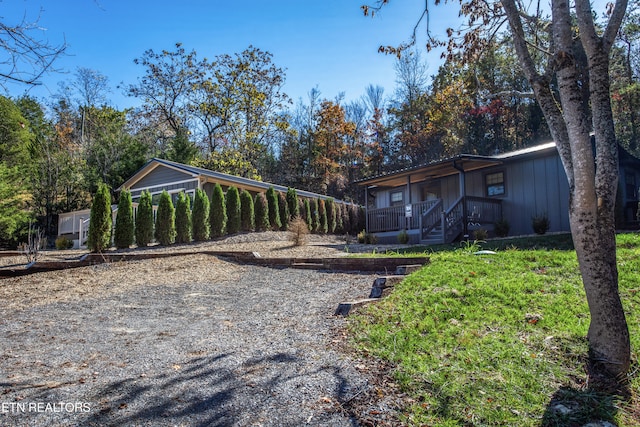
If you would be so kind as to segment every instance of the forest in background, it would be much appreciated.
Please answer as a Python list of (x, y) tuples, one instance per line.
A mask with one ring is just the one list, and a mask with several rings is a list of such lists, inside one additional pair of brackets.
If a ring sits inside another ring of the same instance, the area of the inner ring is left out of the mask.
[[(549, 131), (508, 40), (508, 34), (494, 39), (475, 61), (463, 64), (451, 57), (431, 76), (419, 52), (406, 53), (396, 62), (396, 87), (389, 90), (370, 83), (359, 100), (345, 101), (342, 96), (327, 100), (317, 89), (311, 88), (306, 99), (292, 100), (283, 90), (287, 72), (272, 62), (272, 54), (252, 46), (240, 53), (216, 56), (213, 60), (200, 59), (196, 52), (178, 44), (167, 50), (148, 50), (133, 61), (140, 66), (141, 77), (134, 83), (114, 88), (100, 71), (79, 67), (68, 81), (61, 83), (58, 95), (46, 100), (0, 97), (0, 246), (9, 247), (25, 240), (29, 222), (36, 221), (49, 237), (55, 235), (59, 213), (88, 207), (99, 183), (105, 182), (113, 192), (149, 159), (158, 157), (358, 202), (362, 197), (351, 183), (362, 178), (446, 158), (461, 153), (489, 155), (549, 141)], [(636, 9), (631, 8), (620, 32), (611, 63), (612, 98), (616, 132), (621, 145), (637, 156), (640, 127), (640, 59), (639, 52), (640, 20)], [(141, 107), (120, 111), (111, 106), (108, 95), (116, 89), (140, 100)]]

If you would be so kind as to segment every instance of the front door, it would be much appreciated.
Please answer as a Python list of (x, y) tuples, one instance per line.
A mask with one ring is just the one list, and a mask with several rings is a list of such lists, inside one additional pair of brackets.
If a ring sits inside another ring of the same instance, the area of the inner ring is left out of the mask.
[(428, 181), (422, 188), (422, 201), (436, 200), (441, 198), (441, 187), (439, 181)]

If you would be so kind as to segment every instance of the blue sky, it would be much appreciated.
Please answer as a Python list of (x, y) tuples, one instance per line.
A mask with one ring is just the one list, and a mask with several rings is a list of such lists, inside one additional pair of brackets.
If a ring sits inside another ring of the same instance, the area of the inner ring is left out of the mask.
[[(394, 0), (374, 18), (364, 17), (360, 7), (367, 0), (280, 0), (276, 1), (256, 0), (128, 0), (0, 0), (0, 18), (4, 24), (16, 24), (25, 16), (28, 22), (38, 19), (46, 37), (53, 45), (66, 40), (68, 52), (55, 65), (69, 74), (51, 74), (42, 79), (44, 85), (30, 89), (30, 95), (43, 99), (58, 91), (58, 81), (72, 80), (74, 71), (79, 67), (94, 69), (108, 77), (112, 91), (110, 98), (114, 106), (121, 109), (137, 105), (140, 101), (124, 96), (116, 87), (119, 83), (132, 84), (144, 73), (143, 67), (132, 62), (147, 50), (173, 49), (176, 42), (181, 42), (188, 51), (195, 50), (199, 57), (212, 58), (217, 55), (238, 53), (252, 45), (273, 54), (273, 63), (286, 70), (286, 84), (283, 90), (296, 101), (301, 97), (305, 100), (309, 90), (317, 86), (324, 98), (332, 99), (343, 91), (347, 100), (359, 98), (368, 84), (384, 86), (386, 95), (391, 95), (395, 86), (394, 57), (376, 53), (380, 44), (397, 44), (407, 40), (424, 6), (424, 0)], [(449, 6), (434, 7), (430, 23), (436, 32), (456, 23), (457, 11)], [(429, 65), (429, 74), (435, 74), (440, 63), (439, 53), (425, 53), (423, 57)], [(18, 96), (25, 92), (25, 86), (11, 85), (9, 95)]]

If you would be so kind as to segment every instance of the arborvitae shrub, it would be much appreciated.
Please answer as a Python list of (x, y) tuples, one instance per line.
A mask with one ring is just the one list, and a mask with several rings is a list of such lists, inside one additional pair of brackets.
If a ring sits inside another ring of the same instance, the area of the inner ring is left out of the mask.
[(365, 229), (366, 227), (366, 211), (364, 207), (359, 205), (356, 206), (357, 218), (357, 225), (358, 229)]
[(359, 233), (362, 229), (361, 230), (358, 226), (358, 209), (357, 205), (350, 205), (349, 210), (349, 220), (351, 228), (351, 234), (355, 235)]
[(210, 208), (210, 203), (205, 191), (197, 188), (195, 195), (192, 214), (193, 238), (196, 241), (204, 241), (209, 239), (210, 235), (210, 224), (209, 220)]
[(253, 231), (255, 227), (255, 223), (254, 208), (253, 199), (251, 195), (247, 190), (243, 190), (240, 194), (241, 216), (241, 229), (244, 231)]
[(232, 186), (228, 188), (226, 195), (227, 228), (227, 232), (230, 234), (234, 234), (239, 232), (241, 228), (241, 207), (240, 196), (237, 188)]
[(309, 231), (313, 231), (313, 218), (311, 208), (311, 204), (309, 200), (310, 199), (304, 199), (304, 204), (305, 222), (306, 222), (309, 229)]
[(220, 184), (215, 184), (212, 195), (210, 207), (210, 233), (212, 237), (220, 237), (226, 234), (227, 221), (226, 202), (224, 193)]
[(327, 214), (326, 212), (325, 201), (322, 199), (318, 199), (319, 224), (319, 233), (324, 234), (326, 234), (328, 230)]
[(280, 212), (281, 230), (288, 230), (288, 225), (290, 218), (288, 204), (285, 195), (282, 193), (278, 193), (278, 203)]
[(344, 234), (343, 217), (343, 213), (344, 203), (337, 203), (335, 204), (336, 210), (336, 228), (335, 233), (338, 234)]
[(350, 210), (350, 206), (352, 205), (343, 204), (342, 207), (341, 211), (342, 219), (342, 232), (346, 234), (352, 234), (352, 232), (349, 212)]
[(255, 195), (254, 204), (254, 211), (255, 227), (257, 231), (265, 231), (270, 228), (268, 203), (266, 197), (264, 193), (259, 193)]
[(151, 242), (154, 234), (154, 224), (153, 215), (152, 198), (151, 194), (146, 190), (141, 193), (139, 201), (135, 222), (135, 236), (136, 244), (140, 247), (148, 246)]
[(270, 225), (273, 230), (279, 230), (282, 225), (280, 217), (280, 212), (277, 193), (273, 187), (269, 187), (266, 193), (268, 208), (269, 219)]
[(129, 248), (134, 242), (134, 223), (132, 202), (131, 193), (127, 190), (122, 190), (120, 194), (114, 234), (114, 243), (117, 249), (122, 249)]
[(292, 188), (288, 188), (286, 195), (287, 206), (289, 211), (289, 221), (299, 216), (299, 208), (298, 199), (296, 191)]
[(298, 197), (298, 208), (299, 212), (298, 216), (304, 220), (306, 222), (307, 217), (306, 216), (305, 199), (301, 198), (303, 197)]
[(157, 242), (162, 245), (170, 245), (174, 243), (176, 237), (175, 214), (175, 209), (171, 197), (165, 189), (160, 196), (156, 217), (155, 236)]
[(325, 206), (327, 217), (327, 232), (331, 234), (335, 233), (336, 227), (336, 212), (334, 199), (330, 198), (326, 200)]
[(318, 200), (316, 199), (311, 199), (310, 202), (310, 206), (312, 219), (311, 226), (311, 231), (315, 233), (319, 233), (320, 225), (320, 220), (318, 206)]
[(182, 191), (178, 196), (176, 204), (175, 222), (176, 230), (176, 243), (190, 243), (192, 239), (192, 216), (190, 204), (190, 197)]
[(88, 233), (88, 240), (87, 244), (90, 250), (94, 252), (100, 252), (110, 247), (111, 239), (112, 222), (111, 199), (109, 188), (106, 184), (101, 183), (98, 187), (97, 191), (94, 197), (90, 215), (90, 221)]

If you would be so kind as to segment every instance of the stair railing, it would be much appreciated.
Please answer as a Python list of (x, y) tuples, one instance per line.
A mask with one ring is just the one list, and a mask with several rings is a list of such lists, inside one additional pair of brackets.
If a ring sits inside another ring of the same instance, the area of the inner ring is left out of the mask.
[(423, 213), (422, 217), (421, 236), (424, 241), (430, 232), (441, 223), (441, 216), (443, 203), (443, 199), (438, 199), (436, 203)]
[(465, 197), (459, 197), (447, 210), (442, 213), (442, 217), (443, 239), (445, 243), (452, 243), (464, 229), (464, 203)]

